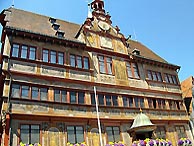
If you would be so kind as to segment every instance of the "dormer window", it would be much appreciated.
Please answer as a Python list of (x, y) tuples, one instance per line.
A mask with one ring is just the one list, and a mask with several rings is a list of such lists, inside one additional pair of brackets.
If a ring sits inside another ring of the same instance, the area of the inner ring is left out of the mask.
[(132, 52), (132, 53), (136, 55), (140, 55), (140, 50), (139, 50), (135, 48)]
[(55, 22), (55, 24), (54, 22), (52, 26), (54, 30), (58, 30), (60, 26), (59, 24)]
[(60, 30), (57, 30), (56, 35), (57, 36), (61, 38), (64, 37), (65, 32)]
[(50, 23), (54, 24), (56, 21), (56, 19), (52, 17), (49, 18)]

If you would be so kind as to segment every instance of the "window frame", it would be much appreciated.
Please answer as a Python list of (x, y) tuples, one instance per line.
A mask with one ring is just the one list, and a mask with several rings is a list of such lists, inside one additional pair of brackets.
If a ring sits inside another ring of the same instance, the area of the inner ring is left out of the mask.
[[(135, 105), (134, 97), (130, 96), (122, 96), (123, 106), (126, 107), (132, 108), (136, 106)], [(127, 103), (127, 106), (124, 105), (124, 101), (123, 98), (125, 98)]]
[[(11, 86), (11, 98), (14, 98), (27, 100), (31, 100), (44, 101), (48, 101), (48, 87), (41, 87), (32, 85), (24, 84), (13, 83)], [(22, 97), (22, 87), (24, 86), (28, 87), (28, 98), (26, 98)], [(41, 100), (41, 89), (45, 89), (47, 90), (46, 94), (47, 92), (47, 96), (45, 100)], [(18, 97), (14, 96), (13, 95), (13, 86), (19, 86), (18, 93)], [(36, 99), (32, 97), (34, 96), (32, 95), (33, 91), (32, 88), (37, 88), (38, 90), (37, 96), (38, 95)]]
[(167, 74), (169, 73), (164, 73), (164, 79), (167, 84), (169, 84), (178, 85), (179, 83), (177, 75)]
[(149, 70), (149, 68), (146, 72), (147, 79), (151, 81), (158, 82), (163, 82), (163, 80), (162, 73), (157, 71)]
[[(54, 89), (54, 102), (63, 103), (68, 103), (67, 96), (68, 96), (67, 91), (67, 90), (62, 89), (58, 89), (54, 88), (53, 91)], [(55, 94), (56, 96), (55, 92), (58, 91), (59, 91), (59, 102), (57, 99), (56, 101)], [(66, 99), (67, 100), (63, 101), (63, 96), (64, 96), (63, 92), (67, 93), (65, 94), (66, 98)]]
[[(84, 91), (78, 91), (70, 90), (69, 93), (69, 103), (72, 104), (86, 104), (86, 92)], [(72, 102), (71, 99), (71, 93), (75, 93), (75, 102)], [(83, 92), (83, 98), (82, 100), (78, 99), (80, 98), (80, 94), (82, 94)], [(82, 101), (84, 102), (79, 102)]]
[[(109, 94), (98, 93), (96, 96), (98, 105), (101, 106), (106, 106), (115, 107), (119, 107), (118, 96), (119, 95)], [(94, 93), (90, 93), (90, 99), (91, 97), (90, 101), (91, 99), (91, 105), (95, 105), (96, 104), (95, 95)], [(106, 96), (110, 97), (110, 103), (109, 101), (110, 105), (107, 104), (107, 102), (106, 97), (108, 97)], [(117, 100), (114, 100), (115, 99)]]
[[(121, 139), (121, 134), (120, 127), (118, 126), (106, 126), (105, 128), (107, 140), (108, 142), (112, 141), (110, 142), (119, 142)], [(119, 136), (119, 138), (115, 137), (117, 136), (115, 132), (117, 131), (113, 129), (115, 128), (118, 128)], [(110, 141), (109, 138), (110, 136), (109, 136), (107, 131), (110, 131), (111, 133), (111, 135), (113, 139), (114, 140), (111, 139)], [(107, 129), (108, 127), (112, 129), (108, 130)]]
[[(155, 129), (155, 133), (157, 137), (157, 138), (164, 139), (166, 139), (166, 131), (165, 126), (159, 126), (161, 125), (157, 126), (156, 131)], [(163, 134), (164, 131), (164, 136)]]
[[(37, 58), (37, 47), (25, 44), (15, 43), (13, 43), (11, 47), (11, 57), (14, 57), (23, 59), (32, 60), (36, 60)], [(13, 54), (15, 46), (14, 48), (14, 45), (17, 45), (18, 46), (17, 55), (15, 55)], [(33, 58), (29, 57), (31, 56), (31, 49), (34, 48), (35, 52), (34, 50), (35, 53)], [(23, 50), (24, 48), (22, 47), (26, 47), (24, 55), (24, 56), (23, 58), (23, 53), (21, 53), (25, 50)]]
[[(66, 126), (67, 138), (67, 142), (73, 143), (70, 141), (69, 140), (69, 133), (68, 135), (69, 131), (68, 133), (68, 127), (73, 127), (73, 133), (74, 131), (73, 135), (76, 137), (74, 137), (75, 143), (74, 144), (83, 142), (85, 139), (85, 129), (83, 125), (68, 125)], [(76, 128), (78, 127), (82, 127), (83, 129), (83, 140), (79, 142), (77, 140), (77, 136), (78, 138), (77, 133), (77, 129)], [(72, 135), (71, 134), (71, 136), (72, 136)]]
[[(89, 70), (90, 68), (90, 66), (89, 57), (78, 55), (74, 54), (70, 54), (69, 57), (69, 65), (74, 68), (81, 69)], [(86, 60), (84, 59), (87, 59), (87, 65), (86, 62), (85, 63)]]
[(137, 63), (133, 62), (126, 61), (126, 69), (128, 78), (131, 78), (140, 79), (140, 77), (138, 65)]
[[(114, 75), (114, 72), (113, 61), (112, 57), (102, 55), (98, 55), (98, 59), (99, 73), (104, 74), (110, 75)], [(109, 58), (110, 60), (111, 61), (108, 60)], [(102, 65), (102, 69), (101, 67)]]
[[(175, 125), (175, 129), (178, 139), (182, 138), (187, 137), (186, 130), (184, 126), (185, 125)], [(182, 132), (182, 130), (183, 130), (183, 131)]]
[[(48, 63), (61, 65), (65, 65), (65, 55), (66, 57), (65, 52), (59, 51), (53, 49), (51, 50), (52, 49), (43, 48), (42, 51), (42, 62)], [(62, 58), (63, 60), (61, 64), (60, 62), (62, 61), (59, 61), (59, 58)], [(46, 61), (44, 58), (44, 54), (48, 55), (46, 57)], [(44, 53), (44, 51), (46, 51), (49, 53)], [(52, 57), (54, 57), (54, 59), (52, 62)], [(58, 54), (64, 54), (62, 56)], [(51, 54), (54, 53), (56, 54)]]
[[(40, 124), (20, 124), (20, 133), (19, 132), (20, 136), (19, 139), (21, 140), (19, 141), (23, 141), (21, 139), (22, 135), (21, 137), (22, 133), (22, 128), (21, 127), (27, 125), (25, 126), (29, 126), (29, 129), (25, 129), (23, 130), (28, 130), (28, 137), (29, 135), (28, 139), (30, 141), (26, 144), (36, 144), (34, 143), (32, 143), (32, 131), (35, 129), (32, 129), (32, 126), (38, 126), (39, 128), (38, 127), (39, 132), (39, 136), (38, 134), (39, 138), (38, 141), (36, 143), (40, 143), (41, 139), (40, 136), (41, 138), (41, 129)], [(27, 136), (26, 132), (25, 134), (24, 132), (25, 138)]]

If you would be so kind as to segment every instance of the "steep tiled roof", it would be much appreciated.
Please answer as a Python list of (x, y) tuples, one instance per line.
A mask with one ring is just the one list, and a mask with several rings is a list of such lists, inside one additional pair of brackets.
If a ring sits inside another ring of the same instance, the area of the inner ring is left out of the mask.
[[(57, 31), (52, 28), (52, 25), (49, 20), (50, 17), (45, 16), (22, 10), (13, 8), (10, 8), (6, 11), (5, 11), (8, 22), (5, 26), (23, 30), (24, 30), (47, 35), (51, 36), (55, 36), (56, 32)], [(76, 40), (75, 37), (76, 34), (80, 27), (80, 25), (73, 23), (57, 19), (56, 18), (56, 23), (60, 24), (60, 30), (64, 31), (65, 33), (65, 38), (71, 40)]]
[(156, 54), (151, 50), (149, 49), (145, 46), (139, 42), (137, 41), (130, 40), (129, 44), (130, 46), (129, 53), (132, 53), (134, 49), (136, 49), (140, 51), (140, 56), (142, 56), (146, 58), (161, 62), (166, 63), (168, 62), (166, 61), (162, 58)]
[[(49, 20), (50, 17), (22, 10), (13, 8), (9, 8), (9, 9), (3, 11), (1, 14), (6, 14), (6, 16), (4, 20), (7, 21), (6, 26), (7, 27), (15, 28), (16, 29), (25, 31), (30, 32), (51, 36), (55, 36), (56, 32), (57, 31), (53, 29), (52, 26), (51, 22)], [(139, 42), (131, 40), (129, 42), (130, 47), (129, 52), (131, 54), (134, 49), (138, 49), (140, 51), (140, 55), (141, 57), (157, 61), (169, 64), (168, 63), (168, 62), (156, 54), (148, 48)], [(60, 25), (60, 30), (65, 32), (65, 39), (66, 39), (79, 42), (75, 37), (75, 36), (78, 32), (81, 26), (81, 25), (69, 22), (62, 20), (56, 19), (56, 23)]]

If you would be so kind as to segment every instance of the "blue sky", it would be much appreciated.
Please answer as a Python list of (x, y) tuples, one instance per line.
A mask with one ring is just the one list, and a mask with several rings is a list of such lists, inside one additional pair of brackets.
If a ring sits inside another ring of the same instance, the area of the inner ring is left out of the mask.
[[(179, 77), (180, 81), (184, 80), (190, 76), (194, 75), (194, 0), (118, 0), (105, 0), (105, 8), (110, 14), (113, 22), (113, 26), (118, 25), (122, 32), (125, 36), (132, 35), (132, 38), (140, 42), (152, 50), (170, 63), (175, 64), (181, 66), (181, 70), (179, 72)], [(87, 1), (93, 1), (91, 0), (24, 0), (14, 0), (14, 7), (17, 8), (45, 15), (72, 22), (79, 24), (82, 24), (87, 16)], [(12, 4), (13, 0), (0, 0), (0, 12), (4, 9), (9, 8)], [(0, 26), (0, 31), (2, 29)]]

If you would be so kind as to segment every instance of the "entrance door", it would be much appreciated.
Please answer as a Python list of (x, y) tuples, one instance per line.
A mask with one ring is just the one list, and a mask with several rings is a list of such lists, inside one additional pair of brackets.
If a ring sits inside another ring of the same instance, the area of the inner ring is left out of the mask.
[(48, 132), (48, 143), (49, 145), (47, 146), (59, 146), (59, 130), (57, 128), (53, 127), (49, 129)]
[(91, 137), (90, 146), (99, 146), (100, 145), (99, 138), (99, 132), (97, 128), (92, 128), (90, 132), (91, 132)]

